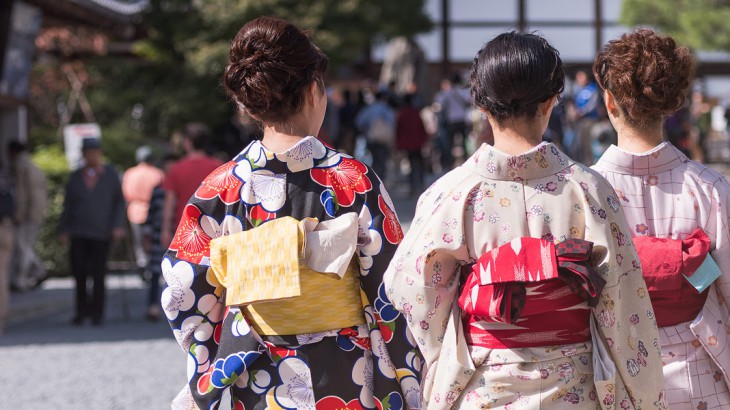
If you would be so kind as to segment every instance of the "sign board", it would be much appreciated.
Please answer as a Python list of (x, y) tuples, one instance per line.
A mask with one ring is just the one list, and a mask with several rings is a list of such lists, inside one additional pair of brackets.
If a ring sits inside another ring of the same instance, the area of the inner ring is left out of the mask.
[(92, 138), (101, 139), (101, 130), (98, 123), (83, 123), (81, 124), (70, 124), (64, 127), (64, 137), (65, 153), (69, 168), (73, 171), (79, 168), (83, 165), (83, 160), (81, 150), (82, 142), (84, 138)]

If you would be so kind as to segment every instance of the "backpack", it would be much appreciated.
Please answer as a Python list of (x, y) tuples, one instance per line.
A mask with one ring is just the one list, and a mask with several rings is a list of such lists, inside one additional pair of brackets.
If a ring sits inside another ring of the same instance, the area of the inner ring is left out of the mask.
[(10, 218), (14, 217), (15, 211), (15, 190), (12, 181), (6, 172), (0, 169), (0, 218)]
[(371, 124), (368, 130), (368, 140), (371, 142), (383, 144), (389, 146), (394, 144), (395, 138), (395, 132), (394, 127), (388, 124), (388, 122), (381, 118), (376, 118)]

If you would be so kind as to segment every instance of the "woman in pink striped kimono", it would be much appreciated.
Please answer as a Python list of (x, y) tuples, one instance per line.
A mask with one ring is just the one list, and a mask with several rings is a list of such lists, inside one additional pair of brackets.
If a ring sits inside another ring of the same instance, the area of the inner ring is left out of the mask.
[(594, 167), (614, 186), (625, 212), (637, 249), (659, 328), (667, 399), (672, 410), (730, 409), (727, 372), (730, 368), (730, 349), (727, 305), (730, 301), (730, 238), (727, 207), (730, 203), (730, 184), (723, 176), (704, 165), (690, 160), (679, 150), (663, 138), (663, 119), (685, 103), (693, 75), (694, 62), (687, 48), (677, 45), (671, 37), (660, 35), (648, 29), (640, 29), (608, 43), (594, 63), (594, 74), (603, 91), (608, 115), (618, 134), (618, 146), (611, 146)]

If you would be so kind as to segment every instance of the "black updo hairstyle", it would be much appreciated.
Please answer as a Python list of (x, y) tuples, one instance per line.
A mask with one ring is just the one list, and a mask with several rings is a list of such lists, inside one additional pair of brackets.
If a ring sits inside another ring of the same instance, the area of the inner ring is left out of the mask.
[(328, 58), (311, 40), (308, 34), (286, 20), (273, 17), (259, 17), (245, 24), (237, 34), (231, 46), (229, 61), (224, 74), (224, 85), (229, 95), (240, 107), (257, 120), (267, 123), (276, 123), (284, 121), (302, 109), (306, 90), (315, 81), (324, 86), (323, 78), (328, 66)]
[(535, 116), (539, 104), (562, 92), (564, 88), (564, 78), (563, 65), (558, 52), (543, 38), (534, 34), (513, 32), (502, 33), (485, 44), (475, 57), (470, 74), (471, 92), (475, 105), (483, 109), (499, 123), (509, 118), (526, 117), (531, 118)]

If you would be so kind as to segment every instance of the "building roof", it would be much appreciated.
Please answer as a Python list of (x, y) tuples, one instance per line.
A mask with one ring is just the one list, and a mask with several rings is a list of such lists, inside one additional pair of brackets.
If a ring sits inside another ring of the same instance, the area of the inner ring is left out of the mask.
[(144, 11), (149, 5), (149, 0), (23, 0), (39, 7), (44, 11), (44, 19), (51, 22), (58, 21), (76, 23), (100, 27), (126, 25), (134, 23), (140, 13)]

